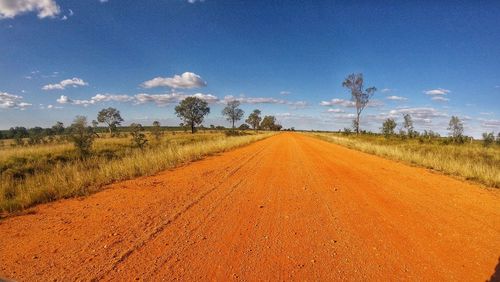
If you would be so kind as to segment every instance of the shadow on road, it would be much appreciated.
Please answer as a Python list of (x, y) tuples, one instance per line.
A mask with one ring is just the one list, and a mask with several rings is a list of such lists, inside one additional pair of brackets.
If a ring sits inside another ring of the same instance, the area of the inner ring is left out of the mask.
[(495, 268), (494, 272), (490, 278), (489, 281), (492, 282), (500, 282), (500, 258), (499, 256), (499, 261)]

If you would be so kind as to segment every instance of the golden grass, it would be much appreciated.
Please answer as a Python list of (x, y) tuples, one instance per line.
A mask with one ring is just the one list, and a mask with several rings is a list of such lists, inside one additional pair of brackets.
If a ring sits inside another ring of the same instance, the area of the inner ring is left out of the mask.
[[(188, 134), (180, 134), (164, 136), (158, 145), (150, 138), (151, 145), (142, 150), (130, 147), (130, 138), (113, 138), (97, 139), (94, 145), (94, 156), (84, 161), (79, 160), (74, 152), (72, 144), (46, 145), (5, 149), (1, 150), (0, 169), (3, 165), (0, 188), (0, 211), (9, 212), (25, 209), (34, 205), (62, 198), (85, 195), (102, 189), (104, 185), (117, 181), (129, 179), (140, 176), (153, 174), (189, 161), (197, 160), (211, 154), (227, 150), (266, 138), (273, 133), (269, 133), (232, 137), (227, 137), (222, 134), (200, 133), (194, 135)], [(7, 172), (18, 169), (22, 171), (23, 177), (19, 178), (13, 177)]]
[(454, 145), (444, 145), (439, 142), (429, 143), (421, 143), (417, 140), (386, 139), (380, 136), (355, 135), (345, 136), (334, 133), (312, 133), (311, 135), (315, 136), (324, 140), (368, 153), (377, 155), (436, 170), (451, 175), (460, 177), (492, 187), (500, 188), (500, 146), (496, 145), (489, 147), (484, 147), (478, 142), (470, 144)]

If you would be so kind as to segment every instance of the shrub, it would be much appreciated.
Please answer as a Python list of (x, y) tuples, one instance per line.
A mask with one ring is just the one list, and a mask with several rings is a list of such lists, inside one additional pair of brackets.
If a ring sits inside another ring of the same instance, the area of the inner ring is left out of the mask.
[(70, 128), (71, 133), (70, 137), (75, 146), (78, 153), (81, 158), (85, 158), (91, 155), (91, 150), (95, 135), (92, 127), (88, 126), (87, 122), (87, 118), (84, 116), (77, 116), (74, 121)]
[(229, 137), (234, 136), (243, 136), (248, 135), (248, 134), (242, 131), (234, 130), (230, 129), (232, 130), (229, 130), (225, 131), (225, 135)]
[(494, 134), (493, 132), (487, 133), (486, 132), (482, 134), (483, 140), (483, 146), (486, 147), (487, 147), (493, 144), (495, 140)]
[(145, 130), (144, 129), (141, 124), (132, 123), (130, 126), (131, 133), (130, 131), (130, 133), (132, 137), (132, 145), (134, 146), (142, 149), (148, 141), (146, 138), (145, 134), (144, 134), (141, 132)]
[(395, 129), (397, 125), (394, 119), (389, 118), (384, 121), (384, 122), (381, 129), (383, 134), (387, 138), (394, 134), (394, 129)]

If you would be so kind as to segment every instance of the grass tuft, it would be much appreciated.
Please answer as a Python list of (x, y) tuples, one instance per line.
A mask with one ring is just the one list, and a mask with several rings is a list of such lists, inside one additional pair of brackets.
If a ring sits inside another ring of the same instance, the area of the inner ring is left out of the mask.
[(15, 212), (42, 203), (53, 201), (58, 199), (86, 195), (101, 190), (103, 186), (117, 181), (129, 179), (140, 176), (151, 175), (163, 170), (174, 167), (182, 163), (200, 159), (208, 155), (248, 144), (268, 137), (273, 133), (228, 137), (221, 133), (213, 134), (206, 134), (200, 133), (195, 135), (179, 133), (166, 136), (157, 143), (142, 149), (131, 147), (129, 138), (109, 138), (97, 139), (94, 145), (92, 157), (84, 160), (79, 159), (71, 144), (40, 145), (29, 147), (8, 147), (0, 150), (0, 212)]

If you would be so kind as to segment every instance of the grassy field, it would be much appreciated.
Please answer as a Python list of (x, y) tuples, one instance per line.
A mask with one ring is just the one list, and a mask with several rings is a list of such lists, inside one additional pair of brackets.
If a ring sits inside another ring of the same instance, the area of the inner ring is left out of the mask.
[(345, 146), (350, 148), (404, 162), (436, 170), (451, 175), (456, 176), (492, 187), (500, 188), (500, 146), (494, 144), (489, 147), (484, 147), (480, 142), (476, 142), (458, 145), (454, 144), (445, 145), (439, 140), (421, 142), (417, 139), (408, 139), (404, 140), (397, 138), (391, 138), (387, 139), (382, 136), (370, 135), (344, 135), (336, 133), (308, 133), (314, 136), (330, 142)]
[(185, 162), (199, 159), (205, 156), (247, 144), (270, 136), (273, 133), (251, 134), (243, 136), (228, 137), (221, 132), (213, 132), (190, 134), (178, 132), (165, 134), (158, 143), (151, 136), (147, 136), (151, 143), (144, 149), (135, 148), (131, 144), (130, 137), (126, 134), (119, 138), (99, 138), (94, 141), (92, 157), (82, 161), (76, 153), (72, 143), (50, 144), (31, 146), (11, 146), (9, 141), (5, 141), (0, 149), (0, 212), (5, 213), (21, 210), (37, 204), (52, 201), (57, 199), (85, 195), (100, 190), (105, 185), (116, 181), (128, 179), (144, 175), (150, 175), (165, 169), (173, 167)]

